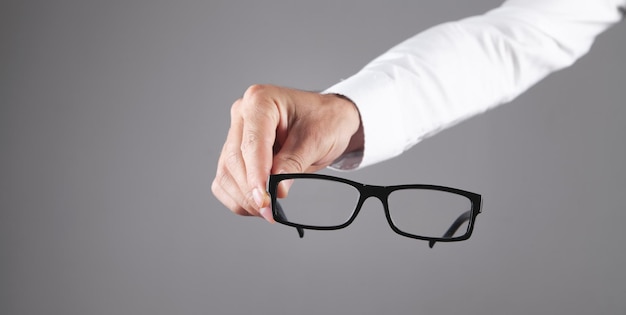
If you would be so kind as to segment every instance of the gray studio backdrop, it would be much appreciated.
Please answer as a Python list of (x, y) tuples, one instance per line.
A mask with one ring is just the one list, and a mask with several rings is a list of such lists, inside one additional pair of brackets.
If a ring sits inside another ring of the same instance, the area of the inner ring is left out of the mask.
[(388, 228), (379, 201), (369, 200), (352, 227), (336, 232), (310, 232), (301, 240), (292, 228), (231, 214), (209, 193), (217, 161), (228, 128), (230, 104), (252, 83), (269, 83), (319, 91), (354, 73), (369, 60), (409, 36), (435, 24), (481, 13), (500, 4), (497, 0), (393, 1), (19, 1), (2, 1), (0, 19), (0, 314), (380, 314), (626, 314), (626, 141), (626, 61), (626, 24), (617, 25), (599, 38), (591, 53), (571, 68), (555, 74), (517, 100), (424, 141), (402, 157), (359, 171), (339, 175), (371, 184), (429, 183), (452, 186), (481, 193), (486, 203), (470, 241), (429, 247), (425, 242), (399, 237)]

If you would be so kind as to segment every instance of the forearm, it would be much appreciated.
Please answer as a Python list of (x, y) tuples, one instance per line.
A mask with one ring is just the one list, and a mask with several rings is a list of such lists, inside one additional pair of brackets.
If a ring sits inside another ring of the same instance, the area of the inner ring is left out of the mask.
[(363, 125), (365, 149), (361, 167), (396, 156), (426, 137), (500, 104), (508, 102), (551, 73), (570, 65), (587, 52), (598, 35), (622, 18), (616, 2), (594, 0), (576, 1), (521, 0), (506, 2), (500, 7), (485, 14), (433, 27), (400, 44), (373, 61), (352, 77), (330, 88), (327, 92), (341, 94), (352, 100), (359, 109)]

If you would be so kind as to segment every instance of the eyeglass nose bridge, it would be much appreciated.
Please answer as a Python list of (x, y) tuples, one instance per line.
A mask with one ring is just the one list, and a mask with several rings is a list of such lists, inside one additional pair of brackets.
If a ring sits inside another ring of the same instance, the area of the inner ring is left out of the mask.
[(389, 193), (388, 191), (388, 187), (384, 186), (370, 185), (365, 184), (360, 187), (361, 201), (362, 203), (371, 197), (374, 197), (378, 199), (384, 204), (386, 203), (386, 199)]
[(360, 211), (365, 201), (371, 197), (378, 199), (381, 203), (386, 217), (389, 224), (394, 228), (388, 211), (388, 197), (391, 191), (388, 186), (369, 185), (365, 184), (361, 184), (358, 188), (360, 195), (360, 199), (358, 202), (356, 210), (353, 219)]

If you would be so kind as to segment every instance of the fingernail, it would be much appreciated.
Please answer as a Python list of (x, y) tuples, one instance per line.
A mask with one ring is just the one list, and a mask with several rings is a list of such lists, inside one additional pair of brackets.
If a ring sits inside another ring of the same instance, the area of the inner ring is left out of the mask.
[(260, 208), (264, 206), (264, 193), (259, 190), (261, 189), (255, 188), (252, 193), (253, 194), (253, 198), (258, 207)]
[(272, 210), (268, 207), (266, 207), (261, 209), (260, 208), (260, 213), (264, 219), (271, 223), (274, 223), (275, 221), (273, 218), (271, 211)]

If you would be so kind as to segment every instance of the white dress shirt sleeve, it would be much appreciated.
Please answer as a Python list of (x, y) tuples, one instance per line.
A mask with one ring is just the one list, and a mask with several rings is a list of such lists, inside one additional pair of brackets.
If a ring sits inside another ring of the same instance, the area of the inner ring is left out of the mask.
[(626, 0), (511, 0), (485, 14), (435, 26), (403, 42), (372, 61), (356, 74), (324, 91), (342, 95), (353, 101), (359, 109), (364, 130), (365, 145), (363, 154), (348, 154), (332, 165), (337, 169), (351, 169), (363, 167), (397, 156), (425, 138), (468, 118), (511, 100), (551, 73), (572, 64), (589, 50), (595, 37), (623, 18)]

